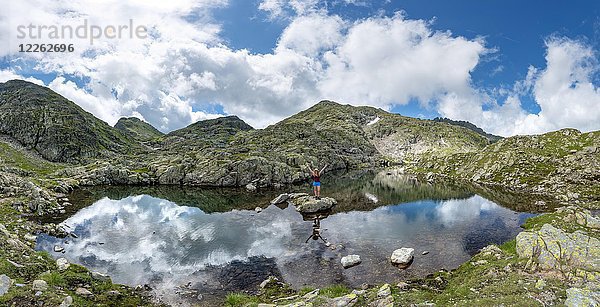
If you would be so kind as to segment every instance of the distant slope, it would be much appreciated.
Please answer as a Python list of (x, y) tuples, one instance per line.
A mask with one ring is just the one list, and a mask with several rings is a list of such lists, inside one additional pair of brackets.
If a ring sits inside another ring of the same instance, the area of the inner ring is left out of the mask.
[(35, 150), (47, 160), (61, 162), (77, 162), (92, 158), (129, 152), (138, 147), (136, 143), (126, 137), (117, 130), (85, 111), (75, 104), (47, 88), (24, 81), (14, 80), (0, 84), (0, 134), (8, 135), (26, 147)]
[(114, 127), (119, 130), (124, 134), (129, 136), (132, 138), (141, 142), (149, 141), (162, 136), (165, 135), (151, 125), (135, 117), (130, 117), (128, 118), (120, 118), (117, 122)]
[(464, 127), (473, 131), (485, 137), (491, 142), (495, 142), (501, 139), (503, 137), (491, 134), (490, 134), (486, 132), (482, 129), (471, 123), (467, 121), (457, 121), (446, 118), (437, 117), (433, 120), (436, 122), (444, 122), (453, 125)]
[(297, 182), (307, 178), (306, 163), (318, 168), (328, 164), (328, 170), (379, 166), (384, 161), (410, 160), (424, 154), (443, 155), (459, 152), (468, 152), (480, 149), (489, 143), (484, 137), (466, 128), (425, 120), (412, 119), (371, 107), (356, 107), (323, 100), (314, 106), (264, 129), (254, 129), (235, 116), (231, 116), (197, 122), (187, 127), (170, 133), (160, 138), (160, 147), (134, 164), (127, 160), (127, 168), (136, 170), (123, 173), (109, 167), (86, 179), (88, 184), (126, 183), (139, 184), (150, 182), (165, 184), (236, 186), (254, 183), (259, 186)]
[(498, 184), (513, 189), (552, 195), (560, 201), (585, 202), (600, 209), (600, 131), (586, 133), (582, 133), (574, 129), (565, 129), (540, 135), (526, 136), (517, 136), (503, 139), (476, 153), (466, 154), (459, 154), (443, 157), (424, 158), (419, 165), (420, 171), (439, 173), (483, 183)]

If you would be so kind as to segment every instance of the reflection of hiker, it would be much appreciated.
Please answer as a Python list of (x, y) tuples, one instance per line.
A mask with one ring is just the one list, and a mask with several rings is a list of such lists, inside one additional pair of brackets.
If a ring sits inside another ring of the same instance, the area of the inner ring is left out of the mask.
[(313, 240), (317, 240), (320, 239), (327, 244), (327, 242), (320, 234), (321, 229), (320, 228), (320, 220), (319, 218), (315, 218), (313, 222), (312, 229), (312, 233), (309, 237), (305, 242), (306, 244), (312, 238)]
[(320, 199), (320, 192), (321, 186), (320, 177), (323, 172), (328, 165), (326, 164), (320, 171), (316, 168), (313, 169), (307, 162), (307, 166), (311, 174), (311, 177), (313, 181), (313, 190), (314, 196), (318, 199)]

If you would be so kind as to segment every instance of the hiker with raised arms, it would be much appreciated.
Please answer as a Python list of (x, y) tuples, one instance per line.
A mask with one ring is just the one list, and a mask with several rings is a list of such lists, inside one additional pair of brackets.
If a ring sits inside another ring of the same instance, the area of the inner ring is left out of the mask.
[(320, 195), (321, 185), (320, 177), (328, 165), (327, 164), (320, 170), (316, 168), (312, 168), (310, 164), (308, 163), (305, 165), (308, 167), (309, 171), (311, 174), (311, 178), (313, 181), (312, 186), (313, 184), (313, 190), (314, 196), (318, 199), (320, 199)]

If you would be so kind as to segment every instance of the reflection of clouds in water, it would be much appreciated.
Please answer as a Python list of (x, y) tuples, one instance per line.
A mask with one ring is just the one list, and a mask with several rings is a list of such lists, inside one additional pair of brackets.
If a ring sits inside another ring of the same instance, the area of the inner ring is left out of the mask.
[[(224, 213), (207, 214), (196, 208), (179, 206), (168, 201), (144, 195), (116, 200), (105, 198), (82, 210), (63, 223), (74, 226), (79, 238), (71, 240), (66, 255), (70, 259), (114, 276), (116, 282), (129, 284), (160, 283), (166, 288), (198, 280), (199, 276), (208, 276), (207, 267), (227, 264), (234, 260), (245, 260), (253, 256), (273, 257), (285, 276), (300, 283), (310, 276), (322, 277), (343, 275), (349, 280), (364, 282), (380, 282), (397, 277), (398, 271), (381, 270), (381, 263), (387, 264), (391, 251), (402, 246), (425, 248), (431, 252), (424, 261), (416, 261), (410, 269), (420, 273), (455, 266), (469, 257), (464, 248), (465, 236), (470, 233), (484, 234), (485, 227), (492, 227), (487, 218), (483, 218), (482, 213), (491, 213), (491, 217), (502, 219), (508, 226), (518, 228), (518, 224), (508, 222), (514, 217), (512, 212), (478, 196), (460, 200), (436, 201), (422, 201), (378, 208), (368, 212), (349, 212), (332, 215), (321, 221), (323, 236), (334, 244), (341, 243), (348, 248), (344, 252), (351, 252), (364, 256), (365, 260), (359, 269), (344, 271), (339, 265), (338, 249), (333, 252), (314, 242), (304, 243), (311, 230), (311, 222), (303, 221), (299, 213), (291, 206), (283, 210), (275, 206), (269, 206), (259, 214), (249, 211), (232, 211)], [(40, 246), (46, 250), (52, 250), (52, 242), (42, 242)], [(285, 265), (296, 261), (306, 263), (309, 267), (301, 265)], [(332, 257), (334, 265), (328, 266), (325, 257)], [(367, 271), (358, 276), (353, 275), (363, 269)], [(384, 260), (378, 264), (374, 263), (375, 258)]]
[(466, 199), (455, 200), (457, 199), (442, 201), (436, 210), (440, 220), (444, 226), (451, 226), (460, 223), (464, 223), (478, 219), (483, 211), (489, 211), (498, 209), (502, 209), (501, 207), (492, 202), (477, 195), (476, 195)]
[[(150, 271), (158, 275), (170, 274), (188, 276), (192, 273), (203, 269), (208, 265), (221, 265), (236, 260), (244, 260), (251, 256), (263, 255), (267, 257), (276, 257), (292, 254), (284, 249), (292, 234), (290, 220), (298, 218), (289, 216), (293, 209), (286, 213), (275, 207), (269, 208), (253, 219), (248, 219), (249, 212), (236, 211), (207, 215), (197, 208), (183, 207), (171, 202), (147, 196), (135, 196), (116, 201), (105, 198), (82, 210), (72, 217), (66, 220), (64, 224), (75, 226), (76, 231), (82, 234), (79, 239), (74, 239), (68, 247), (68, 255), (73, 258), (92, 259), (98, 264), (109, 262), (112, 270), (122, 271), (117, 281), (132, 284), (147, 282), (143, 278)], [(104, 241), (104, 245), (96, 244)]]

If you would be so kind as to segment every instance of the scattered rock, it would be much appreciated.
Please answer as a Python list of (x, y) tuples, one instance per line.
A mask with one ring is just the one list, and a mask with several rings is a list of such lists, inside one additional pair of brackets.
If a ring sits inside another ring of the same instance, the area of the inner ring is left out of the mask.
[(381, 298), (386, 297), (391, 295), (391, 288), (389, 284), (385, 284), (381, 286), (377, 293), (377, 297)]
[(259, 286), (260, 289), (263, 289), (271, 285), (273, 285), (277, 283), (279, 281), (277, 277), (271, 276), (270, 275), (267, 279), (262, 282), (261, 283)]
[(408, 289), (409, 285), (408, 283), (404, 282), (400, 282), (396, 285), (399, 289), (404, 290)]
[(67, 298), (66, 296), (62, 302), (59, 307), (68, 307), (72, 305), (73, 303), (73, 298), (71, 296), (67, 296)]
[(257, 189), (255, 185), (251, 183), (250, 183), (245, 186), (246, 190), (250, 191), (251, 192), (256, 191)]
[(360, 290), (354, 289), (352, 292), (352, 293), (360, 296), (365, 294), (366, 292), (366, 290)]
[(484, 265), (488, 263), (488, 261), (486, 260), (480, 260), (470, 263), (475, 266), (482, 265)]
[(536, 282), (535, 287), (536, 289), (541, 290), (546, 286), (546, 283), (544, 279), (540, 279)]
[(7, 293), (12, 283), (12, 281), (8, 276), (3, 274), (4, 275), (0, 275), (0, 297)]
[(282, 193), (284, 194), (281, 194), (270, 202), (271, 205), (275, 205), (283, 203), (286, 201), (290, 198), (290, 195), (286, 193)]
[(111, 279), (108, 275), (98, 272), (91, 272), (91, 275), (92, 279), (104, 282), (111, 281)]
[(341, 258), (341, 263), (342, 265), (345, 269), (350, 268), (359, 264), (362, 262), (359, 255), (349, 255)]
[(67, 270), (70, 266), (70, 264), (67, 259), (63, 258), (60, 258), (56, 260), (56, 264), (58, 268), (59, 271), (63, 271)]
[(567, 298), (564, 304), (568, 307), (595, 306), (600, 306), (600, 292), (587, 289), (573, 288), (569, 288), (571, 289), (567, 289)]
[(75, 293), (80, 296), (88, 298), (92, 296), (94, 294), (87, 289), (83, 288), (79, 287), (81, 288), (77, 288)]
[(358, 295), (354, 294), (355, 293), (351, 293), (349, 294), (335, 298), (332, 300), (333, 304), (331, 305), (338, 307), (352, 306), (356, 303), (358, 299)]
[[(119, 291), (115, 290), (110, 290), (112, 291), (108, 291), (107, 294), (110, 297), (120, 297), (121, 295), (121, 293)], [(199, 295), (200, 297), (202, 296), (200, 295)]]
[(392, 263), (392, 264), (396, 265), (401, 268), (405, 268), (409, 266), (412, 262), (414, 257), (414, 249), (412, 248), (402, 248), (395, 250), (392, 254), (390, 259)]
[(309, 292), (302, 296), (302, 299), (307, 302), (311, 301), (314, 299), (319, 296), (320, 291), (319, 289), (315, 289), (315, 290)]
[(32, 290), (35, 291), (43, 291), (47, 290), (48, 286), (46, 281), (42, 280), (34, 280), (32, 286)]

